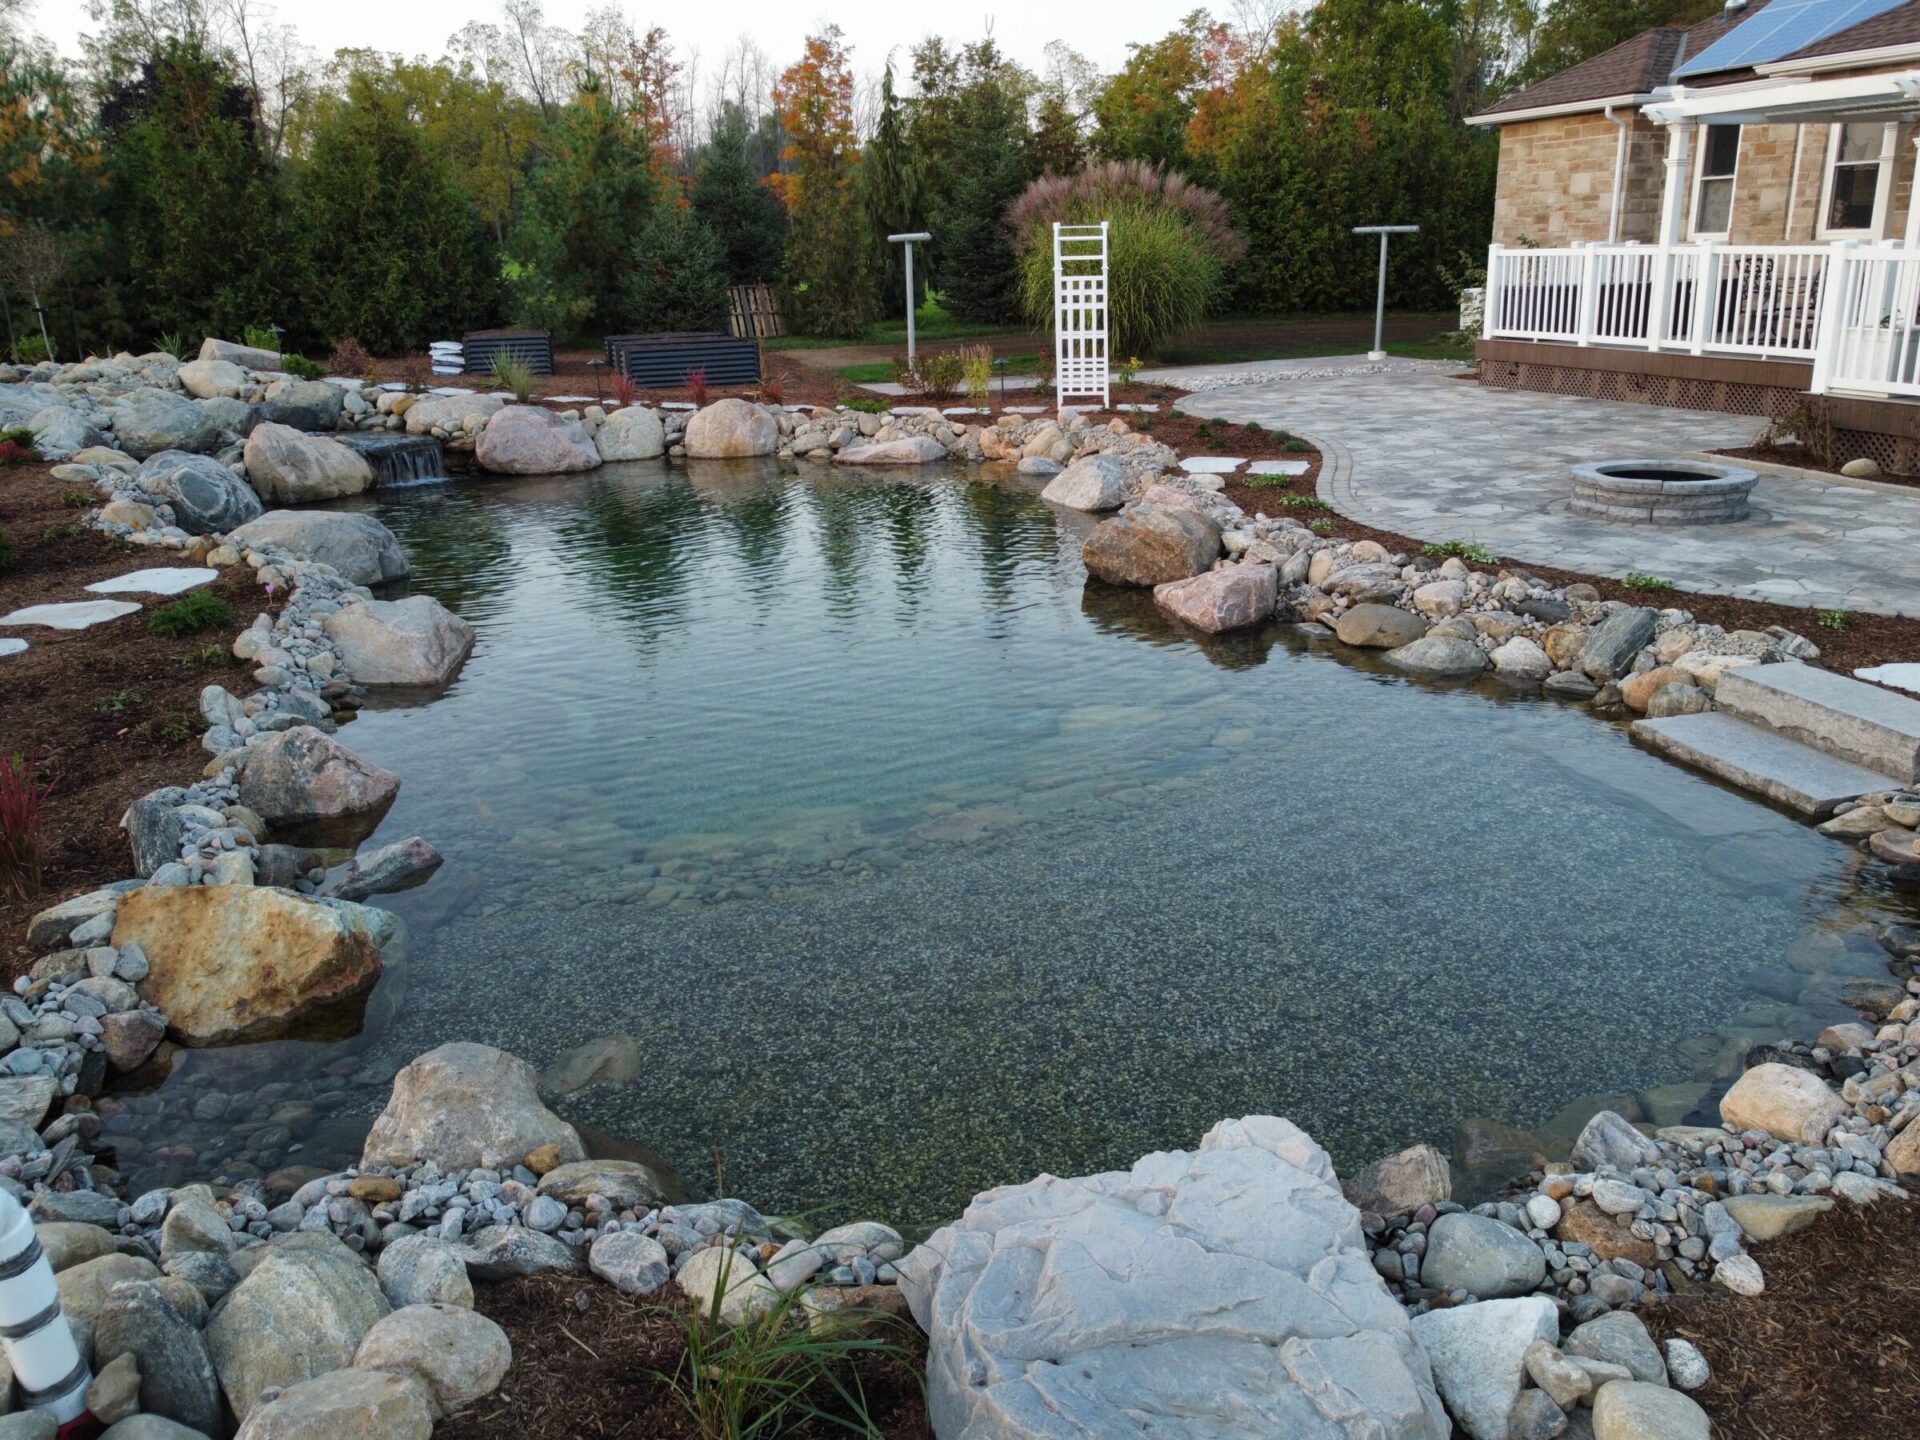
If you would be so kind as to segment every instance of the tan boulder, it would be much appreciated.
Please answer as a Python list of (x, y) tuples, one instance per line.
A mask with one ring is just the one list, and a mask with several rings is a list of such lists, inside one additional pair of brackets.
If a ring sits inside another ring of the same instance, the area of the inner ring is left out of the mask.
[(494, 473), (526, 475), (569, 473), (596, 468), (601, 462), (600, 454), (583, 426), (539, 405), (512, 405), (497, 412), (487, 422), (476, 442), (474, 458), (479, 467)]
[(1274, 616), (1277, 600), (1277, 576), (1274, 566), (1262, 564), (1239, 564), (1216, 569), (1185, 579), (1156, 586), (1153, 593), (1156, 605), (1187, 624), (1210, 634), (1257, 625)]
[(241, 396), (249, 386), (249, 377), (242, 367), (227, 360), (212, 358), (191, 361), (181, 365), (176, 377), (187, 392), (197, 399), (206, 399)]
[(695, 412), (688, 422), (683, 441), (688, 456), (696, 458), (738, 458), (773, 454), (778, 443), (778, 426), (773, 416), (760, 407), (738, 398), (728, 396)]
[(1631, 1229), (1619, 1225), (1590, 1201), (1569, 1199), (1563, 1202), (1561, 1218), (1554, 1229), (1555, 1236), (1564, 1241), (1587, 1245), (1603, 1259), (1628, 1259), (1647, 1269), (1657, 1265), (1659, 1257), (1654, 1243), (1635, 1236)]
[(392, 601), (373, 600), (350, 604), (323, 618), (322, 626), (352, 680), (361, 685), (438, 686), (448, 682), (472, 649), (476, 635), (472, 625), (423, 593)]
[(1746, 1071), (1720, 1101), (1720, 1119), (1738, 1130), (1760, 1130), (1786, 1141), (1815, 1146), (1823, 1144), (1828, 1131), (1845, 1120), (1850, 1111), (1840, 1097), (1812, 1072), (1771, 1061)]
[(1589, 635), (1588, 627), (1577, 622), (1563, 621), (1550, 627), (1545, 633), (1540, 643), (1557, 669), (1575, 668), (1585, 648)]
[(113, 934), (114, 945), (140, 944), (150, 968), (138, 991), (167, 1015), (170, 1032), (187, 1045), (210, 1045), (285, 1033), (296, 1021), (365, 993), (378, 979), (381, 969), (380, 938), (386, 927), (378, 913), (347, 902), (309, 899), (285, 891), (248, 886), (143, 887), (122, 899)]
[(248, 479), (263, 501), (286, 503), (304, 503), (329, 500), (361, 493), (373, 484), (372, 468), (360, 454), (333, 438), (308, 433), (283, 424), (268, 422), (256, 426), (247, 439), (242, 457)]
[(428, 434), (436, 429), (452, 433), (481, 428), (506, 405), (504, 396), (465, 392), (459, 395), (433, 396), (416, 399), (404, 412), (406, 433), (414, 435)]
[(542, 1146), (554, 1145), (556, 1163), (585, 1160), (585, 1149), (576, 1130), (547, 1109), (538, 1096), (538, 1074), (528, 1062), (487, 1045), (455, 1041), (422, 1055), (397, 1073), (388, 1104), (369, 1131), (362, 1153), (363, 1166), (400, 1166), (431, 1159), (447, 1169), (466, 1169), (488, 1163), (514, 1163)]
[(1446, 1155), (1432, 1145), (1421, 1143), (1371, 1163), (1342, 1184), (1345, 1195), (1358, 1208), (1380, 1215), (1409, 1214), (1423, 1206), (1451, 1199), (1451, 1169)]
[(248, 749), (240, 780), (240, 802), (266, 822), (277, 840), (287, 844), (354, 846), (371, 834), (391, 806), (401, 786), (399, 777), (357, 756), (314, 727), (300, 726), (277, 733)]
[(1364, 648), (1395, 649), (1421, 638), (1427, 631), (1426, 622), (1416, 615), (1397, 606), (1377, 603), (1361, 603), (1353, 606), (1341, 614), (1333, 630), (1342, 643)]
[(1645, 714), (1650, 699), (1655, 693), (1670, 683), (1692, 683), (1686, 672), (1673, 665), (1661, 665), (1646, 671), (1627, 676), (1619, 682), (1623, 702), (1629, 709)]
[(1140, 504), (1098, 524), (1083, 544), (1082, 559), (1090, 575), (1112, 584), (1149, 587), (1184, 579), (1207, 570), (1220, 553), (1220, 527), (1194, 510)]

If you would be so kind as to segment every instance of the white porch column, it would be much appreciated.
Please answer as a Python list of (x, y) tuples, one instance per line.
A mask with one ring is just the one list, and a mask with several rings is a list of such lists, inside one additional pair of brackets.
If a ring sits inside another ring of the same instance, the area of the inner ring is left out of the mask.
[(1877, 188), (1871, 224), (1873, 237), (1878, 241), (1885, 241), (1890, 238), (1890, 224), (1892, 212), (1891, 194), (1897, 161), (1897, 123), (1889, 122), (1882, 126), (1882, 143), (1880, 159), (1880, 172), (1887, 182)]
[(1920, 131), (1917, 131), (1912, 141), (1915, 152), (1904, 234), (1905, 248), (1913, 249), (1920, 244)]
[(1662, 246), (1671, 246), (1682, 241), (1685, 222), (1686, 199), (1690, 144), (1697, 122), (1685, 121), (1669, 124), (1668, 131), (1664, 181), (1658, 239)]

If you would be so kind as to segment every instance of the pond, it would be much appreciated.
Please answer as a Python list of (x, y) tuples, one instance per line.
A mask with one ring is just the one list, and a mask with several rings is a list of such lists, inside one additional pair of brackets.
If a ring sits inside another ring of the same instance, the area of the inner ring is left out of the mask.
[(1027, 483), (987, 484), (959, 472), (876, 478), (741, 462), (693, 467), (649, 462), (573, 477), (402, 488), (362, 497), (413, 556), (415, 581), (479, 627), (476, 651), (446, 694), (365, 711), (341, 738), (405, 780), (381, 838), (426, 834), (449, 858), (430, 886), (388, 899), (412, 931), (356, 1036), (183, 1054), (170, 1080), (118, 1123), (135, 1179), (159, 1184), (211, 1160), (233, 1172), (351, 1157), (398, 1064), (448, 1038), (482, 1039), (545, 1065), (569, 1046), (614, 1031), (635, 1037), (646, 1059), (638, 1079), (566, 1096), (563, 1114), (659, 1151), (693, 1182), (780, 1209), (938, 1224), (989, 1185), (1123, 1164), (1147, 1149), (1190, 1144), (1220, 1116), (1275, 1111), (1307, 1126), (1346, 1168), (1479, 1116), (1539, 1126), (1581, 1096), (1646, 1092), (1676, 1120), (1745, 1047), (1841, 1019), (1835, 974), (1885, 974), (1870, 928), (1882, 905), (1851, 849), (1632, 747), (1623, 728), (1538, 697), (1418, 685), (1285, 625), (1203, 642), (1157, 614), (1146, 594), (1087, 587), (1077, 556), (1087, 519), (1043, 505)]

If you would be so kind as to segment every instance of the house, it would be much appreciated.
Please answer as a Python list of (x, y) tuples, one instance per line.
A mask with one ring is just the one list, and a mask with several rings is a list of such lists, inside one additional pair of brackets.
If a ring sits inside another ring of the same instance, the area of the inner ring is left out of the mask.
[(1839, 459), (1870, 456), (1889, 469), (1920, 473), (1920, 206), (1913, 203), (1920, 156), (1920, 0), (1733, 0), (1722, 13), (1692, 26), (1659, 26), (1512, 95), (1470, 119), (1499, 131), (1499, 171), (1480, 358), (1489, 384), (1763, 415), (1811, 414), (1832, 428)]

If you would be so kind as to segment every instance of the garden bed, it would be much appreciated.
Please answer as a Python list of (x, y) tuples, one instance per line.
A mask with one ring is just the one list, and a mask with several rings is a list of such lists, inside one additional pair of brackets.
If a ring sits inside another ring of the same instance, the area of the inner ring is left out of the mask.
[[(1855, 478), (1842, 476), (1841, 462), (1825, 461), (1799, 442), (1775, 446), (1753, 446), (1709, 452), (1718, 456), (1773, 465), (1784, 465), (1849, 479)], [(1871, 478), (1872, 482), (1920, 489), (1920, 477), (1884, 472)]]
[[(27, 920), (49, 902), (125, 876), (130, 862), (118, 821), (131, 800), (157, 786), (190, 782), (205, 764), (198, 696), (208, 683), (232, 684), (241, 667), (228, 652), (233, 633), (267, 605), (245, 569), (236, 567), (209, 588), (227, 600), (235, 616), (232, 629), (173, 639), (150, 633), (144, 617), (160, 599), (140, 596), (144, 611), (77, 633), (32, 626), (3, 632), (30, 642), (28, 651), (0, 659), (0, 754), (22, 756), (55, 785), (44, 812), (42, 895), (30, 900), (0, 891), (0, 976), (10, 979), (26, 958), (23, 944)], [(45, 465), (0, 470), (0, 521), (13, 540), (12, 560), (0, 574), (0, 615), (26, 605), (88, 599), (84, 585), (148, 566), (184, 563), (170, 552), (128, 546), (84, 526), (85, 507), (97, 501), (88, 488), (55, 481)]]

